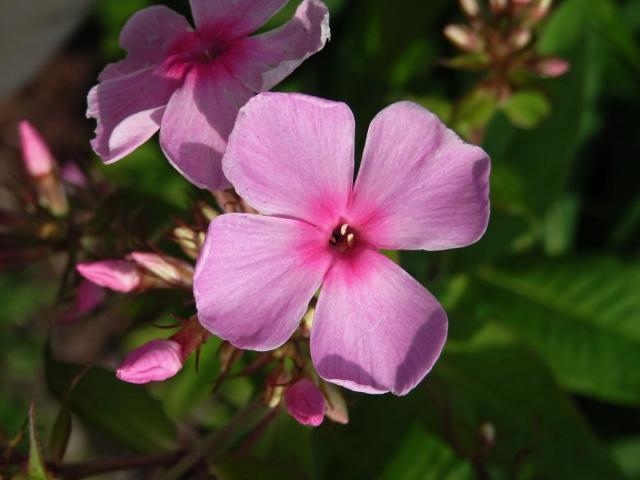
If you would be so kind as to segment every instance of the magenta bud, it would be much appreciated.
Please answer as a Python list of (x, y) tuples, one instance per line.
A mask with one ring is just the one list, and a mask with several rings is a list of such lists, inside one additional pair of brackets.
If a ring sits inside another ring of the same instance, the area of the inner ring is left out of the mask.
[(49, 148), (40, 134), (28, 121), (24, 120), (19, 123), (19, 132), (23, 159), (25, 167), (29, 175), (33, 177), (43, 177), (53, 172), (55, 168), (55, 162)]
[(291, 386), (286, 390), (284, 398), (286, 407), (290, 415), (301, 424), (312, 426), (318, 426), (323, 422), (326, 404), (324, 396), (318, 387), (309, 379), (303, 378)]
[(189, 287), (192, 285), (193, 275), (193, 267), (187, 263), (181, 260), (164, 255), (145, 252), (132, 252), (129, 256), (136, 264), (165, 282), (169, 285), (173, 285)]
[(91, 312), (103, 302), (105, 297), (105, 289), (90, 281), (83, 278), (77, 289), (75, 303), (72, 308), (64, 313), (60, 319), (60, 323), (67, 324), (74, 323), (85, 315)]
[(568, 72), (570, 66), (569, 62), (561, 58), (552, 57), (542, 59), (535, 64), (534, 69), (538, 73), (546, 77), (553, 78), (561, 76)]
[(156, 339), (130, 352), (116, 372), (117, 378), (123, 381), (131, 383), (140, 384), (156, 381), (162, 381), (174, 376), (181, 370), (183, 365), (182, 350), (180, 344), (172, 340)]
[(81, 263), (76, 265), (77, 271), (86, 279), (98, 285), (118, 292), (127, 293), (138, 289), (141, 285), (141, 274), (139, 268), (134, 263), (123, 260), (101, 260), (103, 261), (87, 262)]
[(61, 176), (64, 181), (69, 184), (80, 188), (84, 188), (88, 186), (88, 182), (87, 178), (80, 168), (76, 162), (70, 161), (64, 164), (61, 168)]

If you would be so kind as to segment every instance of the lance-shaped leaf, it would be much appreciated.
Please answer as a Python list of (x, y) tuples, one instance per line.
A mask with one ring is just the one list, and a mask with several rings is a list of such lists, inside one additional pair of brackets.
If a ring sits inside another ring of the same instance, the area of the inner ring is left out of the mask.
[(46, 469), (36, 425), (35, 414), (35, 407), (32, 402), (29, 409), (29, 446), (28, 471), (27, 475), (29, 480), (50, 480), (50, 477)]

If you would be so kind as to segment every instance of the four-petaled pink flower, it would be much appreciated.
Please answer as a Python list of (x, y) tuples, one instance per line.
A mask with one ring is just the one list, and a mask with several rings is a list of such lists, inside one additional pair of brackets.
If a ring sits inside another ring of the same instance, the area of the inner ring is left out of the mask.
[(257, 92), (268, 90), (285, 78), (305, 59), (322, 48), (329, 36), (328, 12), (322, 0), (304, 0), (298, 8), (294, 18), (280, 28), (264, 34), (249, 36), (286, 4), (289, 0), (190, 0), (196, 29), (192, 28), (184, 17), (163, 6), (154, 6), (137, 12), (124, 27), (120, 40), (122, 47), (129, 52), (126, 59), (106, 67), (99, 77), (100, 83), (89, 92), (87, 116), (97, 119), (96, 138), (91, 142), (94, 149), (107, 164), (121, 159), (146, 141), (160, 128), (160, 146), (171, 163), (190, 181), (201, 188), (222, 189), (229, 185), (222, 173), (220, 162), (230, 133), (240, 107)]
[(489, 158), (481, 148), (464, 143), (454, 132), (446, 128), (434, 114), (411, 102), (395, 103), (379, 113), (371, 123), (357, 179), (353, 185), (355, 121), (349, 108), (344, 104), (297, 94), (264, 93), (253, 98), (240, 112), (223, 160), (223, 171), (238, 193), (263, 215), (229, 213), (212, 220), (195, 272), (194, 289), (199, 318), (205, 328), (240, 348), (260, 350), (276, 349), (292, 335), (315, 293), (321, 287), (311, 332), (310, 345), (312, 360), (319, 375), (326, 380), (360, 392), (406, 394), (429, 372), (441, 351), (447, 334), (447, 315), (434, 297), (407, 273), (378, 250), (382, 249), (440, 250), (466, 246), (480, 239), (487, 227), (489, 212)]

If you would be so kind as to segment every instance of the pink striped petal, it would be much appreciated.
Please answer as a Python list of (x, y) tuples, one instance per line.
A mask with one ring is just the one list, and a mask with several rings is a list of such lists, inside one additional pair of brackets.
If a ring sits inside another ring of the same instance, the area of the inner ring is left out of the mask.
[(102, 287), (108, 288), (115, 291), (126, 293), (136, 290), (141, 284), (142, 279), (140, 270), (134, 263), (123, 260), (103, 260), (99, 261), (78, 263), (76, 266), (77, 271), (86, 279)]
[(147, 69), (105, 81), (93, 87), (89, 93), (87, 116), (97, 119), (96, 136), (90, 143), (98, 155), (107, 163), (112, 163), (126, 156), (152, 136), (159, 128), (165, 105), (171, 96), (177, 85), (176, 81), (168, 79), (157, 73), (152, 69)]
[(197, 29), (203, 26), (214, 26), (219, 29), (231, 32), (237, 37), (243, 36), (254, 32), (283, 7), (287, 4), (289, 0), (190, 0), (191, 9)]
[(230, 137), (223, 165), (225, 174), (240, 195), (261, 213), (293, 217), (305, 220), (318, 225), (334, 227), (346, 208), (352, 184), (355, 127), (352, 113), (345, 104), (298, 94), (264, 93), (255, 97), (241, 110), (235, 127)]
[(435, 298), (402, 269), (383, 255), (372, 250), (362, 249), (359, 253), (336, 262), (327, 275), (319, 297), (311, 334), (311, 354), (316, 371), (326, 380), (356, 391), (371, 393), (392, 392), (403, 396), (419, 383), (431, 369), (438, 358), (445, 342), (447, 331), (447, 316)]
[(183, 85), (173, 94), (164, 113), (160, 135), (160, 143), (165, 154), (174, 167), (193, 183), (199, 187), (217, 190), (230, 186), (222, 172), (221, 161), (229, 134), (233, 127), (238, 111), (254, 93), (231, 75), (220, 65), (211, 65), (193, 69), (188, 73)]
[(292, 335), (306, 310), (308, 303), (320, 285), (331, 259), (326, 243), (325, 233), (308, 224), (295, 220), (247, 214), (224, 214), (211, 222), (204, 246), (196, 267), (194, 279), (194, 292), (200, 323), (212, 333), (240, 348), (264, 351), (279, 347)]
[(368, 239), (379, 248), (441, 250), (465, 246), (475, 242), (483, 235), (489, 219), (489, 158), (481, 148), (465, 143), (432, 113), (416, 104), (409, 102), (399, 102), (386, 108), (375, 117), (370, 126), (361, 165), (354, 189), (351, 217), (366, 233)]
[(257, 92), (269, 90), (285, 78), (307, 58), (323, 48), (330, 35), (329, 22), (329, 13), (325, 5), (319, 0), (304, 0), (298, 7), (295, 15), (288, 23), (277, 29), (267, 33), (253, 37), (248, 37), (240, 40), (235, 43), (226, 63), (236, 77), (242, 80), (248, 87)]
[(120, 33), (120, 46), (129, 52), (125, 59), (107, 66), (98, 77), (100, 81), (109, 80), (161, 63), (175, 42), (184, 34), (192, 29), (187, 20), (182, 16), (164, 6), (153, 6), (137, 11), (127, 22)]
[(291, 416), (301, 424), (311, 426), (318, 426), (323, 423), (326, 405), (324, 396), (317, 386), (309, 379), (303, 378), (288, 388), (285, 393), (285, 403), (287, 410)]

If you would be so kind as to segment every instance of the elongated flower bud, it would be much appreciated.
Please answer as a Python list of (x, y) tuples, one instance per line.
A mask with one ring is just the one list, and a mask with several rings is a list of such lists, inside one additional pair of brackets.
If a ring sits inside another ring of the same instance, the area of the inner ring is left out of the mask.
[(456, 24), (450, 24), (444, 30), (444, 34), (454, 45), (463, 50), (468, 51), (480, 51), (483, 46), (483, 40), (476, 32), (466, 25)]
[(549, 78), (553, 78), (558, 77), (564, 75), (568, 71), (570, 67), (570, 63), (562, 58), (554, 57), (549, 57), (539, 60), (533, 67), (536, 72), (541, 75)]
[(524, 48), (527, 44), (528, 45), (532, 37), (531, 31), (527, 29), (516, 29), (511, 35), (509, 39), (510, 44), (518, 49)]
[(132, 252), (129, 256), (136, 264), (170, 285), (189, 287), (192, 285), (193, 271), (193, 267), (184, 261), (168, 256), (145, 252)]
[(162, 381), (174, 376), (182, 369), (183, 363), (183, 357), (182, 348), (180, 344), (172, 340), (157, 339), (150, 342), (129, 353), (129, 354), (117, 370), (116, 375), (118, 379), (131, 383), (142, 384), (154, 381)]
[(505, 10), (507, 6), (507, 0), (489, 0), (489, 3), (491, 10), (494, 14), (498, 14)]
[(178, 243), (184, 253), (194, 260), (198, 257), (200, 251), (204, 243), (205, 237), (205, 233), (195, 231), (188, 227), (181, 226), (175, 228), (173, 231), (174, 240)]
[(477, 0), (459, 0), (460, 5), (464, 13), (469, 16), (474, 17), (478, 16), (480, 12), (480, 8)]
[(38, 203), (55, 216), (63, 216), (67, 214), (69, 209), (65, 192), (59, 178), (55, 161), (45, 141), (36, 129), (28, 121), (21, 121), (19, 125), (19, 131), (23, 160), (26, 171), (31, 178), (38, 194)]
[(77, 271), (86, 279), (100, 286), (116, 291), (124, 293), (132, 292), (140, 287), (142, 282), (142, 278), (140, 270), (138, 266), (131, 262), (123, 260), (103, 260), (99, 261), (79, 263), (76, 267)]
[(56, 166), (52, 155), (47, 145), (42, 137), (32, 124), (25, 120), (19, 123), (19, 130), (22, 152), (23, 161), (28, 174), (33, 177), (42, 177), (52, 173)]
[(105, 292), (104, 288), (91, 281), (84, 279), (79, 285), (76, 294), (76, 301), (72, 308), (64, 313), (63, 314), (60, 319), (60, 323), (65, 324), (70, 324), (75, 322), (80, 319), (85, 315), (92, 311), (104, 301), (105, 296)]
[(312, 426), (318, 426), (323, 422), (324, 418), (326, 404), (324, 396), (318, 387), (309, 379), (303, 378), (288, 388), (285, 393), (285, 405), (290, 415), (301, 424)]
[(531, 13), (531, 19), (538, 21), (545, 17), (548, 13), (550, 9), (552, 4), (552, 0), (538, 0), (535, 4)]
[(326, 416), (331, 420), (337, 423), (346, 424), (349, 422), (349, 418), (347, 406), (343, 395), (339, 388), (335, 385), (327, 382), (323, 383), (323, 389), (327, 397)]

